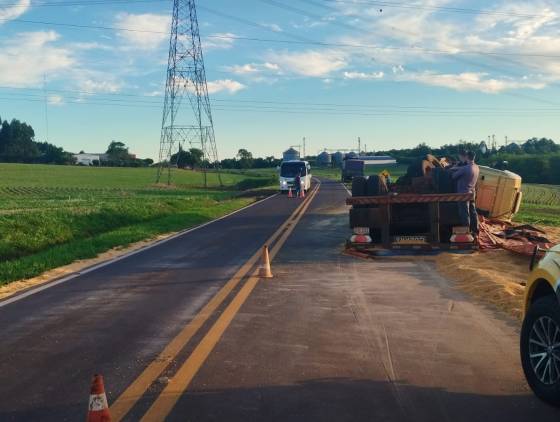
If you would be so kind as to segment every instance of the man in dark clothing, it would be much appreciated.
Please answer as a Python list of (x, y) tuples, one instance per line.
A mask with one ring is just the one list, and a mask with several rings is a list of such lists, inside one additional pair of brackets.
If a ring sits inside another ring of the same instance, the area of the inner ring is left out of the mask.
[(294, 185), (296, 198), (300, 196), (301, 184), (301, 174), (302, 173), (298, 172), (294, 180)]
[[(474, 161), (475, 155), (472, 151), (464, 152), (462, 151), (459, 155), (460, 161), (467, 164), (451, 168), (452, 173), (452, 177), (457, 183), (457, 193), (470, 193), (475, 194), (475, 189), (479, 174), (479, 167)], [(466, 202), (458, 202), (460, 220), (462, 225), (470, 227), (470, 231), (475, 235), (478, 234), (478, 218), (476, 210), (475, 201), (473, 200)]]

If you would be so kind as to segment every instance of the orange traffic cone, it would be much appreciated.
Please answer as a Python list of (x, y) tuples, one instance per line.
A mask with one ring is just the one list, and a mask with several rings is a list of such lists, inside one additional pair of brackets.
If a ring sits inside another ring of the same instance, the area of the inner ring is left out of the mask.
[(96, 374), (93, 378), (91, 388), (88, 413), (87, 422), (111, 422), (111, 417), (109, 411), (108, 404), (104, 388), (103, 377)]
[(260, 267), (259, 270), (259, 276), (262, 278), (273, 278), (272, 272), (271, 271), (269, 255), (268, 247), (266, 244), (263, 248), (262, 262)]
[(300, 198), (305, 198), (305, 190), (306, 189), (302, 188), (300, 190)]
[(293, 196), (292, 189), (293, 188), (289, 187), (288, 196), (288, 198), (292, 198)]

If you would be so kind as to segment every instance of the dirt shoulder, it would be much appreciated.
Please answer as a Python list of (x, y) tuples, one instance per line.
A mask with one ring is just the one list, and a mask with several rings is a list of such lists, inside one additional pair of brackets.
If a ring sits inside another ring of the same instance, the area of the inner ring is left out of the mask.
[[(529, 274), (529, 257), (518, 255), (505, 250), (494, 250), (492, 251), (478, 252), (469, 255), (442, 253), (436, 258), (437, 268), (444, 276), (454, 281), (460, 289), (470, 294), (483, 302), (492, 304), (507, 313), (521, 320), (523, 309), (523, 298), (525, 290), (525, 284)], [(560, 243), (560, 228), (554, 227), (539, 226), (553, 243)]]

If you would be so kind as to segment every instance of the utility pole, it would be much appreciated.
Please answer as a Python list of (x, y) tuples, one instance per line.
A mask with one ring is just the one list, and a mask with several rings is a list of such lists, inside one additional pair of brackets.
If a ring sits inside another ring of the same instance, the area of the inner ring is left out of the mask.
[[(202, 151), (202, 166), (204, 177), (204, 186), (207, 187), (207, 165), (214, 166), (217, 172), (220, 185), (222, 184), (221, 176), (219, 172), (219, 163), (208, 91), (196, 9), (195, 0), (173, 0), (173, 9), (165, 95), (161, 131), (158, 172), (156, 182), (160, 182), (165, 166), (167, 170), (167, 184), (171, 184), (171, 156), (181, 147), (185, 144)], [(189, 108), (184, 100), (188, 100)]]
[(303, 137), (303, 159), (305, 159), (306, 155), (306, 137)]
[(361, 151), (361, 140), (359, 136), (358, 138), (358, 155), (360, 155)]
[(505, 139), (505, 145), (507, 148), (508, 142), (508, 138), (506, 134)]

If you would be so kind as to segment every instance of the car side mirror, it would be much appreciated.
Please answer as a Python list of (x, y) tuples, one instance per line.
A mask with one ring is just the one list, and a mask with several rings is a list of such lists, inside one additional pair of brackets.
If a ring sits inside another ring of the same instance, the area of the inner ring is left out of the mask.
[(541, 259), (538, 259), (539, 252), (545, 252), (548, 250), (540, 248), (537, 244), (533, 250), (533, 254), (532, 254), (530, 263), (529, 268), (530, 271), (534, 271), (533, 270), (536, 265), (540, 260)]

